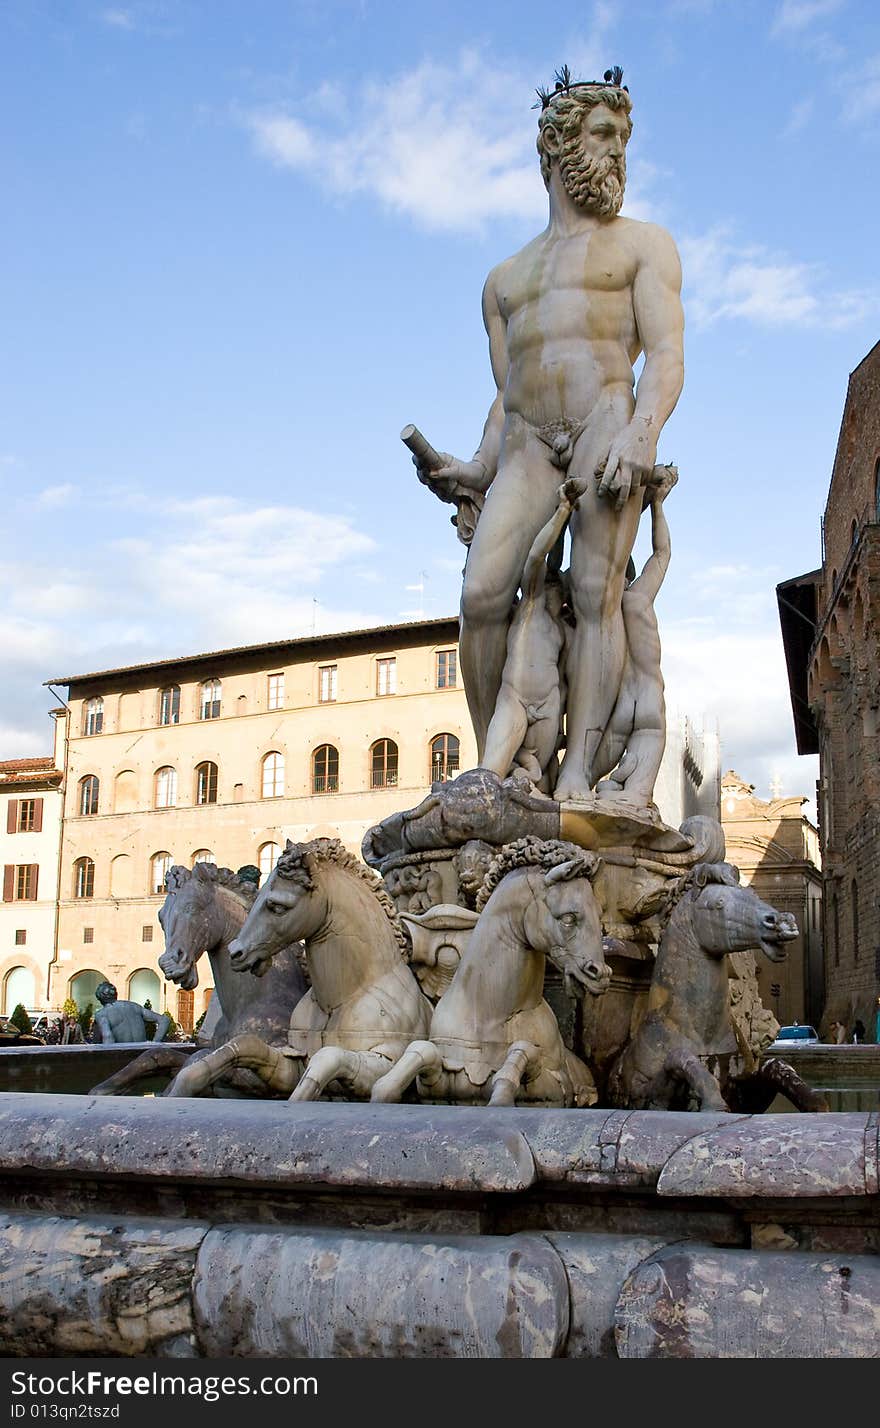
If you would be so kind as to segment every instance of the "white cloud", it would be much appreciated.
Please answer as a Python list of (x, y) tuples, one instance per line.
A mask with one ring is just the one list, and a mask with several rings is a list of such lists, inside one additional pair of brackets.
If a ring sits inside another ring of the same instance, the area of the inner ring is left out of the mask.
[(845, 91), (845, 104), (844, 117), (849, 121), (861, 121), (880, 111), (880, 53), (871, 56), (848, 79)]
[(846, 0), (783, 0), (774, 20), (772, 33), (799, 33), (809, 28), (815, 21), (829, 17), (841, 9)]
[(707, 327), (722, 319), (740, 319), (766, 326), (827, 326), (841, 329), (877, 310), (880, 301), (877, 290), (830, 291), (824, 288), (822, 268), (792, 260), (784, 255), (776, 255), (760, 245), (736, 246), (724, 228), (716, 228), (699, 237), (685, 237), (680, 244), (685, 280), (685, 302), (688, 315), (697, 327)]
[[(217, 498), (140, 503), (129, 489), (118, 508), (120, 529), (133, 532), (60, 564), (0, 563), (0, 602), (7, 614), (0, 626), (0, 663), (4, 670), (4, 716), (12, 745), (0, 743), (0, 757), (11, 757), (16, 750), (33, 751), (47, 742), (42, 710), (48, 706), (41, 684), (48, 677), (224, 647), (369, 626), (382, 621), (351, 598), (348, 568), (374, 553), (375, 543), (347, 518), (286, 505), (250, 507), (245, 501)], [(334, 580), (332, 602), (323, 596), (318, 621), (312, 596), (326, 575)]]
[[(476, 51), (463, 51), (455, 66), (426, 61), (380, 85), (368, 80), (345, 104), (337, 103), (332, 86), (323, 85), (309, 108), (309, 120), (281, 110), (252, 112), (242, 116), (259, 154), (279, 166), (304, 173), (333, 195), (347, 197), (367, 192), (389, 209), (427, 229), (445, 231), (479, 231), (489, 219), (545, 220), (547, 201), (535, 152), (536, 116), (530, 109), (534, 79), (498, 64), (490, 64)], [(595, 8), (591, 36), (568, 49), (576, 72), (593, 76), (597, 54), (611, 20), (611, 7), (601, 4)], [(653, 170), (643, 164), (628, 187), (625, 212), (634, 217), (645, 217), (649, 207), (640, 187), (650, 181)]]
[(79, 488), (71, 483), (62, 483), (45, 488), (39, 492), (35, 499), (35, 504), (44, 508), (55, 508), (69, 504), (74, 497), (79, 493)]
[(101, 11), (101, 18), (108, 26), (119, 29), (132, 30), (136, 27), (135, 17), (131, 11), (118, 8), (110, 8)]
[(783, 137), (792, 137), (804, 129), (812, 115), (815, 105), (814, 96), (809, 96), (796, 103), (793, 107), (788, 120), (781, 132)]

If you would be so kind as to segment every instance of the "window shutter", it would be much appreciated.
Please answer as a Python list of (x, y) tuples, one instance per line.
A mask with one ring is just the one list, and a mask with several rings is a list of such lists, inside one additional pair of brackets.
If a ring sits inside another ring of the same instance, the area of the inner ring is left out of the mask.
[(29, 900), (37, 900), (38, 896), (39, 864), (31, 865), (32, 878), (30, 888)]
[(7, 819), (7, 833), (10, 834), (17, 832), (18, 805), (19, 800), (10, 800), (8, 804)]
[(42, 831), (43, 799), (39, 798), (34, 800), (34, 812), (33, 831), (39, 832)]
[(13, 901), (15, 869), (14, 865), (5, 865), (3, 877), (3, 902), (9, 902)]

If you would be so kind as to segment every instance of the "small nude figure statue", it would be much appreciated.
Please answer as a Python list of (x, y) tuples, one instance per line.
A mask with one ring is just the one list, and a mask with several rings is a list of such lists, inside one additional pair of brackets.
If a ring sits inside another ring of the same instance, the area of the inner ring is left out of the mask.
[(507, 651), (498, 698), (488, 731), (482, 765), (504, 778), (518, 764), (536, 786), (549, 793), (547, 771), (554, 762), (559, 742), (564, 702), (565, 648), (569, 631), (562, 618), (563, 588), (557, 572), (548, 580), (548, 558), (565, 530), (579, 493), (576, 481), (568, 481), (559, 487), (557, 510), (536, 536), (528, 555), (522, 578), (522, 594), (512, 616), (507, 638)]
[(632, 580), (621, 597), (627, 649), (619, 695), (611, 719), (593, 764), (594, 779), (609, 773), (597, 786), (597, 795), (602, 798), (625, 796), (640, 806), (650, 805), (665, 745), (666, 731), (664, 685), (661, 670), (661, 649), (654, 603), (670, 563), (671, 545), (668, 526), (662, 504), (679, 479), (675, 466), (655, 467), (655, 478), (649, 486), (653, 549), (640, 574)]
[(98, 986), (95, 993), (97, 1000), (102, 1004), (94, 1019), (103, 1043), (125, 1043), (142, 1042), (146, 1040), (146, 1022), (156, 1024), (154, 1044), (164, 1039), (171, 1020), (167, 1014), (158, 1015), (150, 1009), (132, 1001), (117, 999), (117, 991), (114, 985), (106, 981)]

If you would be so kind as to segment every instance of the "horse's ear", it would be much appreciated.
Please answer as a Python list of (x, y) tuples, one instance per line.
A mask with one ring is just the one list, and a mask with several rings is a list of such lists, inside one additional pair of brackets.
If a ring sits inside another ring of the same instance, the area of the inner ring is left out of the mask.
[(701, 889), (713, 884), (719, 885), (738, 886), (740, 879), (739, 870), (732, 865), (724, 862), (718, 863), (701, 863), (696, 865), (693, 870), (691, 876), (694, 886)]
[(285, 852), (289, 852), (296, 846), (291, 838), (286, 839)]
[(601, 860), (594, 854), (583, 849), (574, 857), (549, 869), (545, 874), (545, 885), (550, 886), (558, 882), (574, 877), (581, 876), (593, 880), (601, 866)]

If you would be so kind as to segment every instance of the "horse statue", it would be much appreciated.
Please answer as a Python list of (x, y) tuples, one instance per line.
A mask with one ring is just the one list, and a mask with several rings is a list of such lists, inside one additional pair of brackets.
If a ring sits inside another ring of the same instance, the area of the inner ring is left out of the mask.
[(492, 861), (477, 900), (479, 916), (450, 985), (434, 1009), (428, 1039), (412, 1042), (395, 1066), (372, 1087), (372, 1101), (397, 1101), (414, 1079), (422, 1100), (566, 1106), (593, 1104), (597, 1092), (587, 1067), (564, 1045), (556, 1017), (543, 997), (545, 960), (548, 956), (564, 976), (567, 990), (600, 995), (608, 988), (611, 973), (603, 958), (600, 912), (591, 884), (600, 864), (596, 856), (569, 843), (526, 836), (504, 847)]
[(334, 839), (320, 838), (299, 845), (289, 841), (229, 950), (233, 969), (263, 975), (273, 959), (295, 940), (303, 939), (311, 986), (273, 1046), (259, 1034), (236, 1034), (222, 1047), (183, 1069), (175, 1083), (175, 1094), (198, 1095), (234, 1069), (249, 1068), (275, 1094), (298, 1100), (317, 1099), (326, 1089), (356, 1099), (367, 1099), (375, 1081), (396, 1061), (410, 1041), (426, 1034), (432, 1010), (408, 965), (409, 943), (397, 913), (380, 880)]
[[(308, 989), (295, 946), (281, 948), (265, 978), (242, 977), (232, 970), (228, 946), (239, 933), (257, 895), (258, 869), (247, 867), (236, 872), (207, 863), (197, 863), (192, 871), (176, 864), (165, 876), (166, 899), (158, 914), (165, 937), (166, 950), (158, 962), (165, 979), (191, 991), (199, 984), (198, 960), (207, 951), (213, 975), (215, 991), (194, 1053), (182, 1047), (164, 1044), (149, 1048), (125, 1067), (92, 1089), (94, 1095), (126, 1094), (137, 1082), (162, 1075), (176, 1077), (178, 1072), (238, 1035), (253, 1034), (270, 1041), (284, 1040), (291, 1013)], [(232, 1070), (217, 1090), (237, 1094), (266, 1096), (266, 1085), (250, 1072)], [(164, 1094), (179, 1094), (173, 1082)]]
[[(730, 863), (699, 863), (673, 887), (661, 936), (645, 1014), (635, 1033), (612, 1067), (607, 1084), (610, 1105), (632, 1109), (679, 1109), (697, 1103), (699, 1109), (724, 1111), (731, 1108), (720, 1080), (705, 1063), (712, 1058), (734, 1056), (739, 1051), (730, 1012), (727, 954), (759, 948), (773, 963), (786, 959), (785, 945), (799, 934), (794, 917), (769, 906), (751, 889), (739, 885), (739, 872)], [(790, 1094), (794, 1084), (783, 1075), (779, 1088)], [(767, 1063), (757, 1075), (773, 1077), (772, 1063)]]

